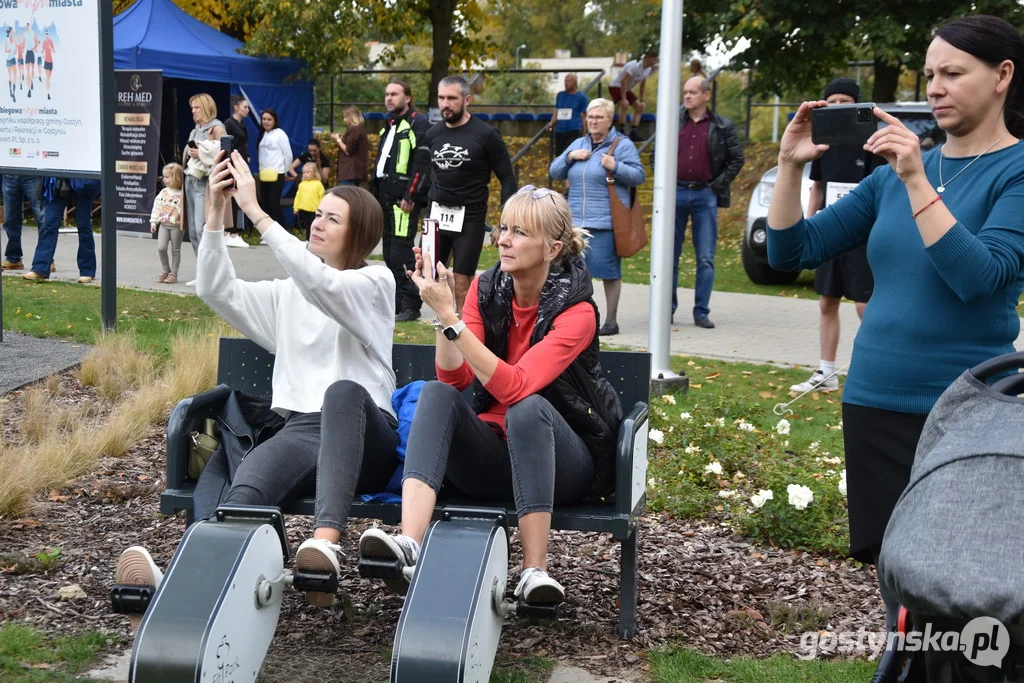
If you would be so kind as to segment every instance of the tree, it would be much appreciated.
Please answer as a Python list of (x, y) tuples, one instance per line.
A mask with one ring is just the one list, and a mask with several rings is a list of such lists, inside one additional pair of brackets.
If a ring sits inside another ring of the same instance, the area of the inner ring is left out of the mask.
[(243, 24), (249, 36), (245, 51), (249, 54), (294, 58), (306, 63), (305, 74), (310, 77), (331, 75), (363, 63), (366, 56), (365, 41), (374, 39), (392, 44), (383, 57), (384, 63), (389, 64), (399, 58), (406, 47), (424, 44), (428, 35), (432, 52), (430, 101), (436, 101), (436, 83), (454, 67), (480, 60), (492, 47), (477, 35), (486, 18), (475, 0), (319, 0), (313, 3), (302, 0), (236, 0), (229, 4), (229, 16)]
[[(244, 26), (235, 19), (231, 14), (223, 0), (173, 0), (176, 5), (191, 16), (224, 33), (244, 42), (248, 37), (244, 30)], [(113, 11), (115, 15), (130, 7), (136, 0), (113, 0)]]
[(1022, 9), (1014, 0), (981, 0), (972, 3), (961, 0), (903, 0), (897, 3), (880, 0), (838, 0), (827, 3), (808, 3), (803, 0), (729, 0), (725, 3), (708, 0), (690, 0), (683, 26), (690, 24), (688, 34), (696, 36), (702, 50), (718, 36), (730, 50), (748, 39), (749, 46), (733, 58), (731, 66), (738, 68), (756, 67), (750, 87), (758, 94), (780, 93), (787, 89), (816, 90), (837, 71), (845, 70), (847, 61), (866, 58), (874, 64), (872, 99), (881, 102), (894, 100), (901, 69), (921, 67), (934, 28), (953, 18), (974, 13), (995, 14), (1019, 26), (1024, 16)]
[(1011, 0), (988, 0), (968, 6), (956, 0), (912, 0), (894, 5), (877, 0), (856, 3), (844, 0), (831, 4), (807, 4), (793, 0), (739, 0), (712, 8), (707, 0), (695, 0), (686, 19), (692, 23), (705, 44), (718, 35), (729, 49), (744, 39), (751, 44), (733, 59), (732, 67), (757, 67), (750, 88), (761, 95), (788, 90), (816, 90), (837, 71), (845, 70), (847, 61), (865, 59), (874, 63), (872, 100), (889, 101), (894, 99), (901, 71), (905, 67), (920, 68), (931, 37), (932, 29), (954, 17), (984, 12), (1006, 17), (1012, 22), (1020, 16), (1021, 8)]

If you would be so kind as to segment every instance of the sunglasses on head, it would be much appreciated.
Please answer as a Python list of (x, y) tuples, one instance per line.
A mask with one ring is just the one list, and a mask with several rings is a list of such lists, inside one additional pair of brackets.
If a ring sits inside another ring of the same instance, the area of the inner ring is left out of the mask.
[[(532, 185), (525, 185), (515, 194), (523, 194), (529, 192), (532, 199), (542, 199), (545, 197), (550, 197), (553, 204), (557, 205), (553, 197), (554, 191), (549, 188), (538, 188)], [(560, 241), (566, 236), (566, 230), (564, 226), (557, 240)]]
[(522, 194), (527, 192), (531, 192), (531, 197), (534, 199), (541, 199), (549, 196), (552, 194), (552, 190), (548, 188), (538, 188), (532, 185), (525, 185), (516, 194)]

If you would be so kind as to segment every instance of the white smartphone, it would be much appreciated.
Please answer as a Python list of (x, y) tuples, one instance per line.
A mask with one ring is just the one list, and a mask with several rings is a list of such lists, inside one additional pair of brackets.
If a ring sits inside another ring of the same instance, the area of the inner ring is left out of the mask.
[(436, 265), (440, 248), (440, 224), (438, 220), (429, 218), (424, 218), (422, 224), (421, 251), (425, 263), (427, 262), (429, 253), (430, 265), (433, 270), (434, 281), (438, 280), (438, 274)]

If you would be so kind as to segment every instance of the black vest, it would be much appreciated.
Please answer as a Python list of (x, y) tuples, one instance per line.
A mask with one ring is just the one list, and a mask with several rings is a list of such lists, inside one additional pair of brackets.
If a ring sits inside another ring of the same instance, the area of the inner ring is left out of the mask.
[[(571, 428), (583, 438), (595, 463), (595, 479), (592, 489), (593, 495), (602, 496), (612, 492), (615, 484), (615, 449), (618, 430), (623, 414), (619, 396), (606, 378), (599, 361), (599, 339), (596, 332), (588, 347), (549, 385), (539, 392), (564, 417)], [(594, 308), (595, 322), (599, 324), (599, 315), (593, 299), (593, 284), (581, 256), (571, 254), (553, 268), (542, 289), (536, 322), (530, 338), (530, 346), (535, 345), (550, 331), (557, 315), (579, 302), (587, 302)], [(498, 264), (479, 276), (478, 289), (479, 293), (478, 304), (485, 331), (484, 345), (502, 360), (506, 360), (508, 339), (512, 316), (513, 281), (510, 275), (501, 272)], [(474, 380), (474, 411), (479, 414), (497, 402), (478, 380)]]

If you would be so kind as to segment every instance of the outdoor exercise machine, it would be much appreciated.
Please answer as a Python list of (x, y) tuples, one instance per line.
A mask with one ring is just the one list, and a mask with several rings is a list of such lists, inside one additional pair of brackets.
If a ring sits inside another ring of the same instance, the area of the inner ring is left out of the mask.
[[(196, 523), (187, 530), (159, 586), (115, 585), (110, 594), (115, 613), (144, 614), (132, 651), (129, 680), (136, 683), (218, 683), (255, 681), (276, 630), (284, 588), (335, 593), (339, 578), (332, 572), (284, 572), (284, 566), (290, 556), (281, 512), (275, 507), (219, 507), (212, 519)], [(503, 509), (446, 507), (427, 530), (418, 564), (410, 569), (397, 562), (363, 559), (358, 570), (364, 576), (410, 582), (394, 641), (390, 679), (392, 683), (485, 682), (490, 678), (504, 617), (514, 613), (543, 618), (557, 618), (557, 604), (528, 604), (507, 596), (509, 546), (507, 520)]]

